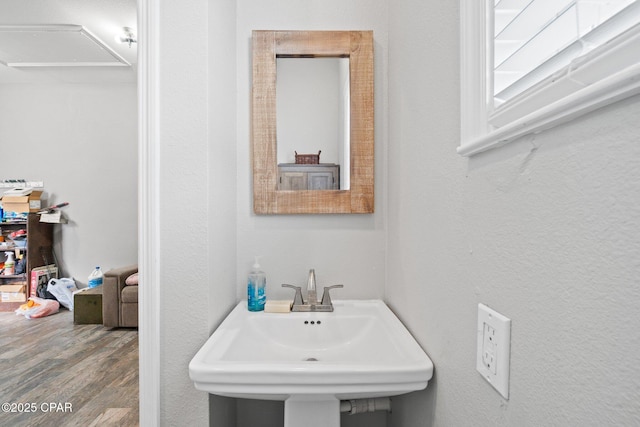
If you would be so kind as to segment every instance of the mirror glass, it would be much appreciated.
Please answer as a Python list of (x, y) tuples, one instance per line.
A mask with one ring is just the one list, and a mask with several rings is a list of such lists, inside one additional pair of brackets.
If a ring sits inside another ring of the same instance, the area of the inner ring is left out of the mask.
[[(287, 31), (255, 30), (252, 34), (252, 68), (251, 135), (253, 171), (253, 206), (255, 214), (295, 214), (374, 213), (374, 112), (373, 31)], [(325, 82), (321, 69), (334, 69)]]
[[(349, 115), (350, 109), (349, 58), (311, 58), (279, 57), (276, 61), (277, 65), (276, 80), (277, 160), (280, 169), (300, 170), (301, 166), (292, 166), (296, 161), (296, 154), (317, 154), (319, 165), (340, 165), (336, 170), (349, 171), (350, 167), (349, 145), (350, 129)], [(309, 190), (322, 189), (349, 189), (349, 173), (340, 173), (336, 184), (330, 188), (304, 188)]]

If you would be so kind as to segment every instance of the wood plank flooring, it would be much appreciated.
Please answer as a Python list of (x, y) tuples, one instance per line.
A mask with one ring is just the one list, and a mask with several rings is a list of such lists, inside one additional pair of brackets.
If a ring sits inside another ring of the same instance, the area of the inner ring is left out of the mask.
[[(73, 325), (73, 312), (61, 309), (59, 313), (40, 319), (27, 319), (14, 313), (0, 313), (0, 402), (3, 406), (0, 415), (0, 426), (24, 427), (43, 426), (124, 426), (138, 426), (138, 331), (134, 329), (111, 329), (98, 325)], [(7, 408), (5, 403), (14, 404)]]

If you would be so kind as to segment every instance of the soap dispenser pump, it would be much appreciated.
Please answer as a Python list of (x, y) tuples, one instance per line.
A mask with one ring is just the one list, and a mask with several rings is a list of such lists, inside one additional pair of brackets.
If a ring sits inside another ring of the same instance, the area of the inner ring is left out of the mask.
[(260, 268), (259, 261), (258, 263), (259, 256), (256, 255), (253, 267), (248, 276), (247, 295), (248, 296), (247, 303), (249, 311), (263, 311), (265, 306), (266, 298), (265, 290), (266, 286), (266, 275)]

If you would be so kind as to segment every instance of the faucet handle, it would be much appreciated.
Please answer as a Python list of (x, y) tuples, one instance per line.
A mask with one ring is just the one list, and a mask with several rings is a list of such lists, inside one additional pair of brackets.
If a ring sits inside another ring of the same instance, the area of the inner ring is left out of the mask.
[(295, 294), (293, 304), (293, 306), (299, 305), (303, 305), (304, 304), (301, 290), (301, 287), (288, 284), (282, 284), (281, 287), (291, 288), (295, 290)]
[(336, 288), (343, 288), (343, 284), (337, 284), (339, 285), (334, 285), (326, 287), (324, 287), (322, 301), (321, 300), (321, 305), (325, 305), (332, 306), (332, 303), (329, 290)]

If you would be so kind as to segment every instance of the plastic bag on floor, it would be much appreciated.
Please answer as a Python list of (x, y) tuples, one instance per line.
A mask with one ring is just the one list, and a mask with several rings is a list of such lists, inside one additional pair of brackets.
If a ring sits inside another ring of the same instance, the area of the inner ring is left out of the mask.
[(24, 315), (28, 319), (44, 317), (58, 312), (60, 304), (56, 300), (37, 298), (39, 297), (30, 297), (27, 303), (23, 304), (15, 311), (17, 315)]
[(58, 301), (61, 304), (67, 308), (72, 312), (74, 307), (74, 302), (73, 293), (78, 290), (73, 279), (69, 278), (62, 278), (60, 279), (50, 279), (47, 286), (47, 291), (51, 293)]

